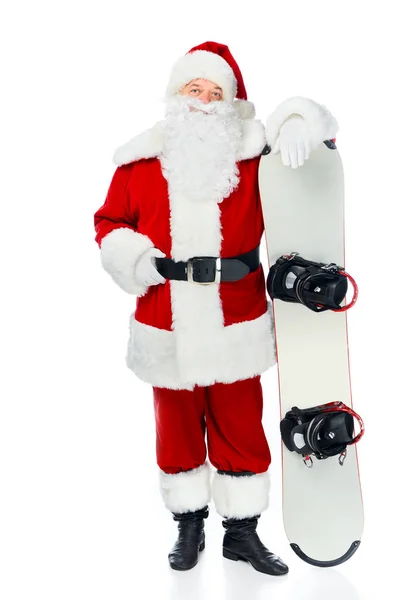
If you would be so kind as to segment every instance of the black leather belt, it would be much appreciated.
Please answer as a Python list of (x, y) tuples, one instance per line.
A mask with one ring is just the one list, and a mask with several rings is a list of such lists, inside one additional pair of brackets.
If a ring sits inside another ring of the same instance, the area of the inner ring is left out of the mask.
[(256, 270), (260, 264), (260, 246), (251, 251), (231, 258), (207, 257), (195, 257), (185, 261), (176, 262), (172, 259), (164, 258), (155, 258), (156, 267), (160, 274), (167, 279), (186, 281), (193, 283), (204, 285), (218, 283), (226, 281), (236, 281), (241, 279), (251, 272)]

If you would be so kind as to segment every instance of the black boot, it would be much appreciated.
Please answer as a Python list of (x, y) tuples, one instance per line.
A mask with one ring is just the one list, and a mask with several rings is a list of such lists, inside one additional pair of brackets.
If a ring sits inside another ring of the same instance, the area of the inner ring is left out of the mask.
[(288, 573), (288, 568), (279, 557), (271, 552), (263, 545), (256, 532), (258, 516), (241, 520), (235, 519), (227, 519), (223, 521), (223, 525), (226, 530), (223, 542), (223, 557), (233, 560), (243, 560), (251, 563), (255, 570), (271, 575), (283, 575)]
[(204, 519), (208, 517), (208, 506), (194, 512), (178, 513), (173, 513), (174, 520), (178, 522), (178, 538), (173, 548), (168, 557), (171, 568), (177, 570), (188, 570), (194, 567), (198, 563), (199, 554), (205, 547)]

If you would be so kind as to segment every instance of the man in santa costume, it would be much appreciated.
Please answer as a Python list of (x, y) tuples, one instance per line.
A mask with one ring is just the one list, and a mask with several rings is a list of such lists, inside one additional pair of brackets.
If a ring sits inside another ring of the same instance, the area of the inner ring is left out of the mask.
[(261, 572), (279, 576), (288, 572), (287, 565), (263, 545), (256, 531), (259, 516), (268, 507), (270, 452), (262, 424), (263, 395), (259, 376), (276, 362), (270, 306), (267, 302), (265, 279), (259, 251), (264, 228), (258, 184), (258, 169), (261, 152), (267, 143), (289, 167), (301, 167), (314, 147), (336, 135), (336, 121), (326, 109), (307, 98), (292, 98), (282, 103), (268, 119), (266, 126), (254, 118), (256, 112), (247, 97), (242, 75), (226, 44), (206, 42), (181, 57), (173, 67), (166, 92), (166, 118), (118, 149), (114, 157), (117, 166), (104, 205), (95, 213), (95, 228), (103, 267), (124, 291), (137, 296), (135, 312), (131, 315), (127, 363), (139, 378), (153, 386), (156, 428), (156, 450), (162, 498), (178, 524), (179, 536), (169, 556), (171, 568), (182, 570), (193, 568), (205, 546), (204, 523), (211, 497), (224, 526), (223, 554), (227, 559), (248, 561)]

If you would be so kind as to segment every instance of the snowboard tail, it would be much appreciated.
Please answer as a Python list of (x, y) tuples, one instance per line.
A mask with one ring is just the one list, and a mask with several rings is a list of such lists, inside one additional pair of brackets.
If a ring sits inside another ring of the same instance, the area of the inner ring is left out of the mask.
[(347, 551), (340, 557), (336, 559), (330, 560), (317, 560), (312, 558), (308, 556), (303, 552), (298, 544), (292, 543), (290, 545), (299, 558), (300, 558), (307, 563), (313, 566), (320, 567), (333, 567), (338, 565), (346, 561), (355, 553), (359, 546), (361, 542), (360, 540), (357, 540), (352, 543)]

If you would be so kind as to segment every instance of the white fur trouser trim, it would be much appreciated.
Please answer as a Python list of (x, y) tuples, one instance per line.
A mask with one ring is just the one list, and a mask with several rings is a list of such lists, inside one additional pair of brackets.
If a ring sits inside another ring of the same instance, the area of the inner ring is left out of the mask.
[(211, 498), (210, 477), (210, 470), (208, 464), (207, 463), (195, 469), (174, 474), (170, 474), (160, 471), (160, 485), (162, 497), (166, 507), (172, 512), (177, 513), (181, 513), (198, 510), (204, 507), (209, 503)]
[(235, 518), (240, 519), (253, 517), (260, 514), (268, 507), (269, 499), (270, 480), (268, 471), (260, 474), (234, 476), (226, 474), (215, 473), (212, 485), (212, 494), (215, 506), (218, 514), (225, 518)]

